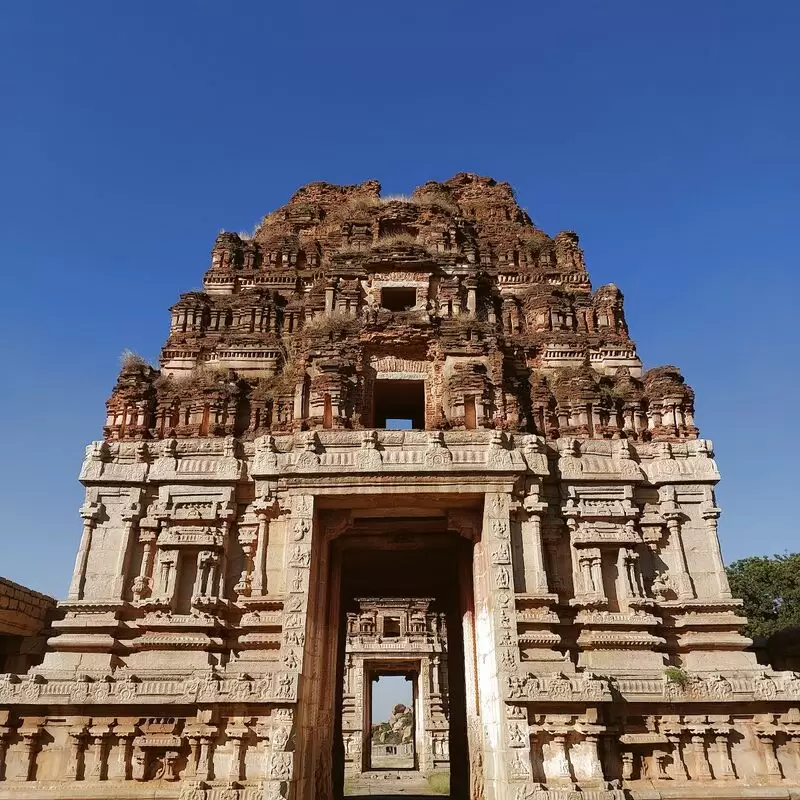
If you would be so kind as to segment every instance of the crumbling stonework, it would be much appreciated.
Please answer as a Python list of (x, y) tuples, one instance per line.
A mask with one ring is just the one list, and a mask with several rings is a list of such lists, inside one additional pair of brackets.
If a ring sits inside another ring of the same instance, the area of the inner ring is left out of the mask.
[(56, 602), (53, 598), (41, 594), (4, 578), (0, 578), (0, 664), (5, 672), (23, 672), (41, 660), (44, 652), (45, 634), (55, 610)]
[[(72, 581), (41, 665), (0, 679), (0, 798), (152, 797), (215, 800), (323, 800), (341, 794), (349, 744), (346, 702), (364, 702), (346, 694), (346, 626), (356, 598), (436, 598), (447, 624), (447, 744), (454, 798), (498, 800), (796, 797), (800, 762), (800, 675), (761, 669), (747, 651), (739, 602), (731, 597), (720, 556), (714, 488), (719, 476), (710, 441), (697, 438), (692, 392), (674, 366), (643, 371), (624, 319), (621, 291), (610, 285), (593, 292), (575, 233), (547, 236), (532, 225), (507, 184), (461, 173), (445, 183), (428, 183), (404, 199), (381, 199), (376, 181), (348, 187), (312, 183), (266, 218), (250, 240), (231, 233), (218, 236), (202, 292), (190, 292), (175, 304), (159, 371), (128, 357), (109, 400), (104, 440), (89, 446), (80, 476), (86, 488), (81, 539)], [(436, 724), (420, 731), (417, 746), (434, 762)]]

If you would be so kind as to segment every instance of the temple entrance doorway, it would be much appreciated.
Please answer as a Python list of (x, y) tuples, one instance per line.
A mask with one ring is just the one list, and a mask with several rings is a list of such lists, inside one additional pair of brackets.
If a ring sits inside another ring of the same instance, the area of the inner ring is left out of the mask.
[[(469, 765), (467, 738), (467, 685), (474, 679), (465, 666), (473, 659), (471, 622), (466, 640), (463, 619), (472, 620), (472, 542), (447, 528), (446, 514), (436, 518), (374, 519), (332, 541), (333, 572), (339, 576), (339, 635), (335, 737), (341, 744), (334, 747), (334, 796), (430, 795), (464, 797), (467, 793)], [(405, 696), (382, 690), (381, 684), (399, 680), (406, 685)]]

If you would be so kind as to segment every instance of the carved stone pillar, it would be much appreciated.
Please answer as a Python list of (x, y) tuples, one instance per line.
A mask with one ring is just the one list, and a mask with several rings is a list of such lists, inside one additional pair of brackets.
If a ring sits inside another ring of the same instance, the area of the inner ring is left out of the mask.
[(213, 741), (212, 737), (208, 736), (199, 736), (199, 748), (196, 771), (196, 775), (200, 778), (205, 780), (210, 779), (212, 766), (211, 756), (211, 752)]
[(33, 775), (35, 770), (36, 758), (39, 747), (39, 740), (42, 729), (42, 723), (38, 720), (25, 720), (18, 732), (21, 740), (21, 752), (16, 760), (11, 762), (15, 767), (14, 774), (6, 776), (21, 781), (29, 781), (34, 779)]
[(584, 743), (586, 755), (586, 764), (587, 780), (600, 785), (605, 786), (605, 778), (602, 764), (599, 753), (599, 736), (595, 733), (585, 734)]
[(123, 543), (117, 554), (116, 575), (112, 582), (109, 595), (115, 599), (122, 599), (128, 579), (132, 552), (142, 508), (137, 501), (124, 508), (121, 515), (125, 527)]
[(244, 556), (243, 569), (237, 582), (233, 587), (237, 597), (249, 597), (252, 593), (253, 572), (257, 538), (250, 529), (244, 526), (239, 525), (238, 540)]
[(782, 779), (783, 775), (781, 766), (776, 754), (776, 743), (775, 739), (777, 735), (777, 730), (758, 730), (757, 736), (763, 747), (764, 759), (764, 772), (767, 777), (772, 780), (778, 780)]
[(131, 776), (132, 744), (137, 732), (137, 718), (118, 718), (114, 727), (114, 734), (117, 740), (117, 760), (114, 777), (109, 774), (109, 780), (113, 777), (122, 780), (131, 780)]
[(248, 728), (238, 719), (233, 725), (229, 724), (226, 730), (226, 736), (230, 740), (232, 749), (228, 777), (232, 781), (238, 781), (242, 779), (242, 758), (243, 740), (246, 736), (248, 732)]
[(547, 783), (556, 786), (572, 786), (572, 779), (568, 751), (566, 734), (562, 733), (555, 733), (550, 740), (550, 757), (546, 760)]
[(726, 599), (731, 598), (732, 596), (721, 552), (717, 528), (717, 521), (721, 512), (711, 501), (705, 501), (701, 506), (701, 515), (705, 522), (708, 533), (708, 543), (718, 584), (720, 597)]
[(68, 731), (69, 739), (69, 756), (64, 775), (66, 779), (79, 780), (81, 755), (86, 740), (87, 730), (87, 722), (85, 719), (82, 723)]
[(430, 667), (431, 673), (431, 681), (432, 693), (436, 695), (440, 695), (440, 675), (439, 671), (440, 667), (440, 660), (438, 655), (432, 659)]
[(621, 776), (623, 780), (630, 780), (633, 778), (634, 770), (634, 758), (633, 753), (629, 751), (626, 751), (621, 754), (622, 767), (621, 772)]
[(267, 593), (266, 576), (266, 555), (269, 538), (269, 530), (270, 520), (276, 515), (277, 505), (267, 497), (262, 497), (254, 503), (254, 510), (258, 518), (258, 525), (256, 546), (253, 565), (252, 592), (253, 596), (260, 596)]
[(577, 547), (573, 545), (572, 549), (579, 569), (576, 584), (576, 602), (581, 603), (602, 603), (606, 602), (602, 572), (601, 559), (601, 552), (599, 548), (587, 547)]
[(134, 580), (131, 587), (134, 600), (139, 601), (148, 597), (152, 594), (153, 580), (152, 575), (155, 550), (156, 532), (151, 530), (140, 530), (139, 539), (143, 546), (141, 562), (139, 574)]
[(730, 734), (729, 730), (715, 729), (715, 743), (720, 767), (719, 772), (716, 776), (718, 780), (731, 780), (736, 777), (729, 748), (729, 738)]
[(523, 544), (526, 592), (532, 594), (548, 594), (548, 582), (544, 556), (542, 537), (542, 516), (547, 509), (547, 503), (539, 502), (537, 497), (527, 497), (523, 505), (528, 517), (521, 522)]
[(83, 529), (73, 574), (68, 593), (68, 600), (79, 600), (83, 598), (83, 590), (89, 553), (91, 547), (93, 531), (97, 520), (103, 510), (102, 503), (88, 502), (80, 510), (80, 514), (83, 520)]
[(7, 776), (6, 772), (7, 762), (8, 739), (9, 733), (8, 728), (4, 726), (0, 726), (0, 779), (5, 779)]
[(177, 574), (179, 559), (179, 551), (174, 550), (162, 550), (159, 552), (158, 571), (155, 595), (162, 601), (172, 605), (177, 587)]
[(681, 534), (681, 514), (675, 499), (675, 486), (665, 486), (660, 489), (660, 494), (662, 515), (666, 523), (669, 534), (670, 543), (673, 550), (677, 573), (675, 577), (675, 586), (678, 599), (691, 599), (695, 597), (695, 592), (689, 572)]
[(106, 741), (107, 731), (103, 732), (93, 727), (90, 732), (90, 736), (92, 744), (91, 757), (86, 769), (86, 778), (92, 780), (101, 780), (104, 776)]
[(708, 758), (705, 741), (705, 733), (702, 731), (693, 731), (691, 737), (692, 750), (694, 755), (694, 765), (697, 779), (709, 781), (713, 779)]
[(673, 749), (673, 766), (674, 778), (680, 780), (689, 780), (689, 776), (684, 757), (683, 750), (681, 746), (681, 736), (678, 732), (673, 734), (668, 734), (667, 738)]

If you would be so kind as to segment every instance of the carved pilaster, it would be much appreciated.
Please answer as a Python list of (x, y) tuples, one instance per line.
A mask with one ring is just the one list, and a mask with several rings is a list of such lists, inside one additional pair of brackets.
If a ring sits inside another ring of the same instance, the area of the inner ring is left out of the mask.
[(710, 781), (713, 777), (711, 771), (706, 748), (705, 735), (705, 730), (693, 730), (691, 734), (691, 743), (694, 760), (695, 776), (701, 780)]
[(73, 574), (68, 593), (68, 600), (79, 600), (83, 598), (83, 592), (89, 553), (91, 548), (93, 531), (97, 521), (103, 511), (103, 505), (98, 502), (87, 502), (80, 510), (80, 515), (83, 521), (83, 529)]
[(134, 580), (131, 587), (132, 594), (134, 601), (140, 601), (150, 596), (153, 588), (153, 563), (155, 551), (156, 532), (152, 530), (140, 530), (139, 539), (143, 547), (139, 574)]
[(732, 598), (732, 596), (721, 552), (717, 528), (717, 523), (721, 510), (714, 505), (712, 500), (701, 503), (701, 515), (706, 525), (709, 549), (712, 559), (719, 590), (719, 596), (724, 599)]
[(661, 502), (661, 513), (666, 523), (673, 554), (673, 560), (676, 565), (677, 573), (675, 577), (675, 590), (679, 600), (691, 599), (696, 596), (693, 584), (689, 574), (685, 551), (682, 540), (681, 531), (681, 525), (682, 515), (676, 501), (675, 486), (662, 486), (659, 493)]
[(40, 746), (40, 739), (43, 729), (43, 721), (39, 719), (25, 719), (18, 732), (20, 739), (20, 745), (21, 751), (16, 759), (11, 762), (15, 767), (14, 773), (7, 776), (21, 781), (35, 780), (36, 757)]
[(715, 777), (720, 780), (730, 780), (735, 779), (736, 775), (730, 753), (730, 729), (726, 728), (714, 728), (715, 740), (715, 748), (718, 755), (719, 768), (719, 772)]
[(757, 736), (762, 746), (764, 773), (767, 778), (771, 780), (779, 780), (783, 778), (782, 768), (777, 757), (776, 748), (776, 738), (779, 732), (774, 728), (762, 728), (757, 731)]
[(537, 494), (525, 498), (523, 505), (525, 515), (521, 523), (522, 528), (523, 550), (525, 557), (525, 592), (532, 594), (548, 594), (548, 580), (546, 571), (542, 537), (542, 517), (547, 509), (547, 503), (540, 502)]
[(82, 755), (87, 736), (87, 726), (88, 720), (83, 720), (68, 731), (69, 743), (69, 752), (67, 764), (65, 770), (65, 778), (72, 780), (78, 780), (81, 775), (81, 765)]
[(667, 734), (667, 739), (672, 746), (673, 756), (673, 772), (675, 780), (689, 780), (689, 775), (685, 760), (682, 746), (680, 732), (676, 732)]
[(267, 496), (262, 496), (253, 505), (253, 509), (258, 519), (257, 539), (253, 559), (252, 594), (257, 597), (267, 593), (266, 576), (266, 556), (269, 539), (269, 531), (270, 521), (275, 518), (279, 510), (278, 505)]
[(124, 527), (123, 543), (117, 554), (116, 574), (113, 579), (110, 591), (110, 596), (116, 599), (122, 599), (128, 579), (130, 568), (130, 561), (137, 536), (138, 524), (142, 514), (142, 505), (138, 502), (132, 502), (124, 508), (121, 514)]

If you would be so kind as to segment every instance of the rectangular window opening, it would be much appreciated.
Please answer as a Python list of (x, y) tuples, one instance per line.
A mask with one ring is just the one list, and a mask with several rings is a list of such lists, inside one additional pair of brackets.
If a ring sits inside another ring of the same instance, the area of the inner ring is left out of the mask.
[(385, 309), (396, 312), (406, 311), (413, 308), (416, 304), (416, 289), (413, 287), (385, 287), (381, 289), (381, 306)]
[(401, 634), (400, 619), (388, 617), (384, 618), (383, 635), (386, 638), (398, 638)]
[(423, 430), (425, 426), (425, 385), (423, 380), (377, 380), (374, 387), (374, 406), (373, 423), (375, 428), (404, 429), (412, 429)]

